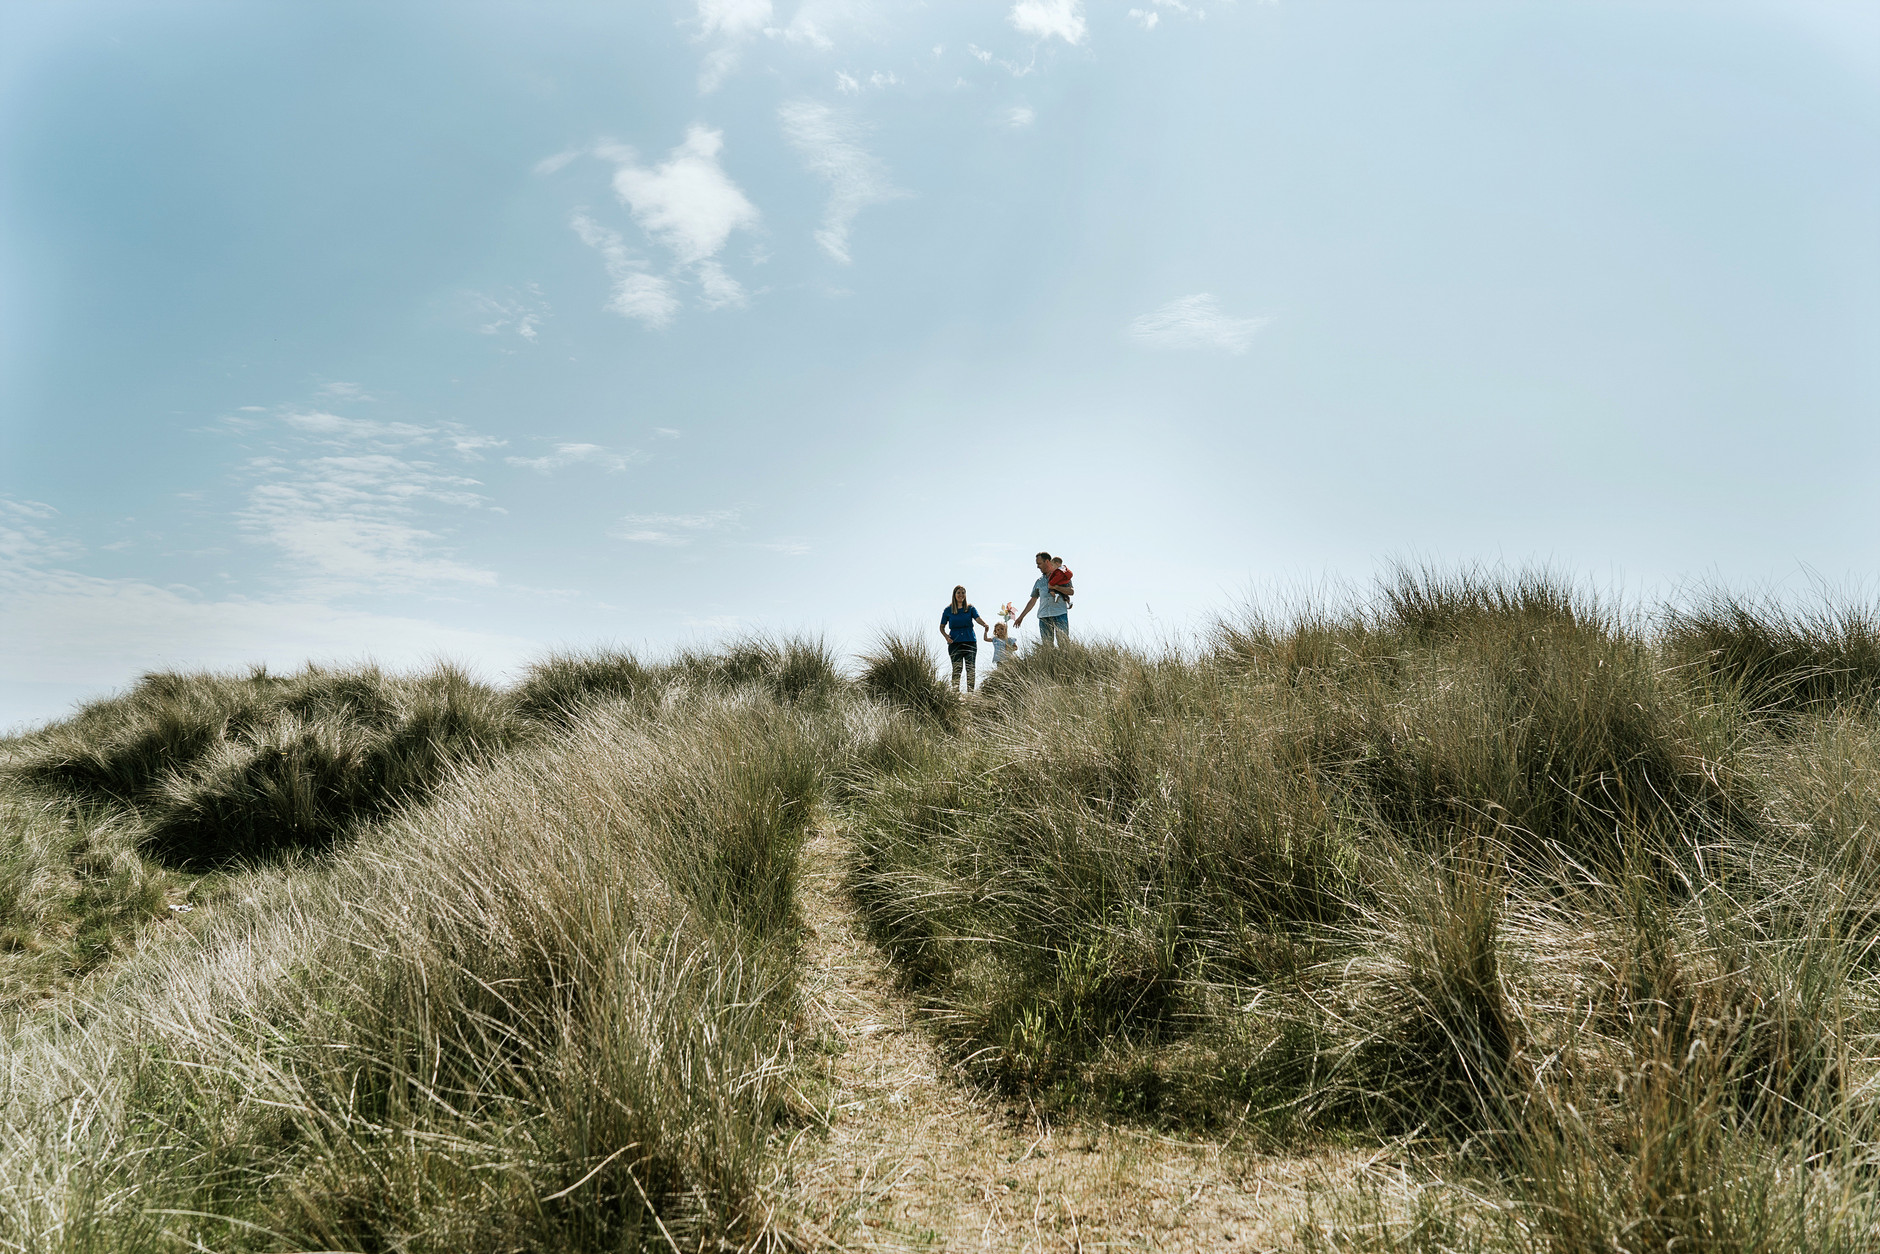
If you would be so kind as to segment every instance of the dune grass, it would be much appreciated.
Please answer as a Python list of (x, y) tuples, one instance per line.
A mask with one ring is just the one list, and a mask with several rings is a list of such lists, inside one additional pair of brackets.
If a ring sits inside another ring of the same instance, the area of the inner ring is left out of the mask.
[(1809, 613), (1718, 596), (1654, 616), (1620, 613), (1558, 579), (1406, 571), (1357, 607), (1240, 615), (1182, 652), (1083, 643), (1033, 651), (960, 701), (919, 639), (886, 635), (848, 678), (823, 644), (754, 638), (656, 661), (605, 650), (546, 658), (506, 692), (451, 672), (162, 677), (0, 749), (0, 998), (10, 1023), (0, 1067), (0, 1249), (750, 1249), (787, 1244), (775, 1148), (803, 1125), (815, 1079), (801, 1064), (796, 849), (818, 812), (854, 837), (848, 891), (964, 1075), (1052, 1119), (1108, 1119), (1290, 1152), (1375, 1145), (1402, 1169), (1324, 1193), (1298, 1237), (1306, 1249), (1452, 1251), (1863, 1250), (1880, 1242), (1871, 1190), (1880, 1071), (1880, 735), (1870, 613), (1843, 605)]
[(428, 795), (455, 762), (499, 754), (519, 733), (506, 696), (446, 665), (424, 674), (393, 678), (373, 669), (335, 671), (314, 667), (287, 677), (258, 670), (248, 676), (152, 674), (122, 696), (88, 704), (72, 718), (23, 739), (4, 764), (4, 776), (24, 791), (79, 806), (116, 806), (135, 813), (144, 853), (167, 866), (193, 871), (327, 847), (363, 823)]
[[(1359, 609), (1226, 621), (1200, 651), (1158, 656), (1102, 645), (1042, 650), (993, 676), (962, 734), (914, 769), (878, 775), (857, 791), (861, 847), (851, 884), (876, 936), (934, 1010), (934, 1027), (965, 1067), (1045, 1108), (1292, 1145), (1393, 1137), (1448, 1174), (1467, 1223), (1375, 1206), (1339, 1227), (1336, 1248), (1565, 1250), (1861, 1248), (1877, 1217), (1858, 1182), (1873, 1162), (1872, 1102), (1880, 1067), (1871, 840), (1874, 709), (1864, 674), (1865, 616), (1710, 615), (1700, 641), (1691, 610), (1657, 623), (1623, 617), (1557, 580), (1402, 572)], [(1807, 641), (1803, 668), (1775, 681), (1770, 642)]]
[(11, 1040), (0, 1104), (0, 1240), (7, 1248), (62, 1249), (89, 1242), (106, 1249), (531, 1249), (754, 1247), (770, 1240), (760, 1167), (765, 1147), (789, 1108), (795, 983), (795, 851), (823, 790), (831, 728), (749, 693), (689, 695), (654, 713), (599, 706), (556, 738), (482, 771), (456, 767), (431, 801), (365, 833), (338, 863), (258, 880), (257, 897), (221, 908), (196, 945), (151, 951), (121, 970), (109, 996), (80, 1014), (32, 1023)]

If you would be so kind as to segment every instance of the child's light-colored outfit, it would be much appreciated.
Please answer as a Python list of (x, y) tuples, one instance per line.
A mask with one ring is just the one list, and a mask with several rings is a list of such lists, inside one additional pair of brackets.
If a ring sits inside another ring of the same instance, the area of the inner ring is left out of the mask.
[(993, 664), (995, 668), (1001, 665), (1007, 660), (1015, 656), (1017, 649), (1017, 640), (1009, 638), (1001, 638), (994, 636), (989, 642), (993, 652)]

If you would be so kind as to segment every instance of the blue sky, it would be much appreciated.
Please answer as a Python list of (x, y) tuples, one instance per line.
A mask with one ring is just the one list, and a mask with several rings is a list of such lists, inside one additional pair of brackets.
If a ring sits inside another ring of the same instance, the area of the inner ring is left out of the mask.
[(26, 3), (0, 12), (0, 725), (28, 724), (158, 667), (454, 656), (495, 677), (549, 648), (607, 643), (654, 651), (745, 630), (812, 630), (850, 649), (884, 626), (929, 625), (956, 581), (985, 609), (1024, 595), (1035, 549), (1064, 552), (1079, 573), (1078, 632), (1153, 636), (1186, 631), (1257, 591), (1363, 582), (1391, 559), (1546, 564), (1631, 595), (1662, 596), (1706, 578), (1746, 587), (1862, 586), (1880, 556), (1874, 486), (1880, 357), (1880, 19), (1860, 4), (1368, 4), (1055, 0), (720, 0), (602, 4)]

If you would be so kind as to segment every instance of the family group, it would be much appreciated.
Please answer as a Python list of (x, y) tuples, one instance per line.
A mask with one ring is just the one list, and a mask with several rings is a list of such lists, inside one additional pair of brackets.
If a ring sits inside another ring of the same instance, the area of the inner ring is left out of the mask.
[(985, 629), (985, 642), (992, 646), (994, 668), (1016, 655), (1020, 643), (1015, 633), (1036, 606), (1041, 645), (1069, 640), (1069, 612), (1075, 591), (1071, 571), (1061, 557), (1040, 551), (1034, 559), (1040, 573), (1025, 607), (1015, 613), (1009, 601), (1000, 611), (1000, 622), (989, 626), (969, 600), (964, 586), (956, 586), (940, 620), (940, 632), (947, 643), (954, 689), (959, 690), (964, 673), (964, 693), (974, 692), (979, 639), (975, 636), (974, 623)]

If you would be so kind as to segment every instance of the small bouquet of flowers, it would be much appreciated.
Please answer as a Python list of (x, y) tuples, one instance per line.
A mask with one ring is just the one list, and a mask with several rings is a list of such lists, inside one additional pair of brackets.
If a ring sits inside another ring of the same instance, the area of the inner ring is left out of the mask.
[(1008, 601), (998, 610), (998, 616), (1001, 621), (1009, 623), (1016, 616), (1016, 611), (1013, 603)]

